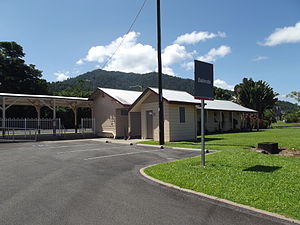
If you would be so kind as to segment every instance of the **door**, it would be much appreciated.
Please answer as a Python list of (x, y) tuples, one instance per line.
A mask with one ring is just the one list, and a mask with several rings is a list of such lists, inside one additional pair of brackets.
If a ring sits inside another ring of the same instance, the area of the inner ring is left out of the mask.
[(146, 132), (147, 130), (146, 138), (149, 139), (153, 139), (153, 112), (151, 109), (150, 111), (146, 111)]

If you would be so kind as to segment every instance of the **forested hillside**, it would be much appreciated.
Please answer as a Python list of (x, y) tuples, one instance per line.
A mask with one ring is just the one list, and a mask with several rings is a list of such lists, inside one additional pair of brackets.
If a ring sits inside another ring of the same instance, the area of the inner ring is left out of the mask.
[(296, 104), (289, 102), (285, 101), (281, 101), (279, 99), (276, 103), (276, 107), (277, 106), (281, 109), (282, 113), (289, 113), (296, 112), (300, 110), (300, 106), (299, 106)]
[[(49, 84), (49, 90), (52, 94), (72, 87), (80, 85), (85, 91), (90, 91), (95, 90), (96, 87), (101, 87), (121, 89), (128, 90), (136, 90), (140, 91), (148, 87), (157, 87), (157, 73), (138, 74), (132, 73), (117, 72), (107, 71), (98, 69), (93, 71), (85, 73), (76, 77), (66, 80), (62, 82), (54, 82)], [(163, 82), (164, 88), (169, 89), (181, 90), (186, 91), (192, 94), (194, 89), (194, 84), (192, 79), (184, 79), (177, 77), (167, 75), (163, 75)]]
[[(138, 74), (132, 73), (116, 72), (106, 71), (98, 69), (61, 82), (54, 82), (49, 84), (49, 92), (53, 94), (59, 93), (60, 95), (64, 90), (64, 93), (72, 94), (74, 89), (88, 92), (94, 91), (98, 87), (112, 88), (128, 90), (132, 90), (141, 91), (149, 87), (157, 87), (158, 83), (158, 77), (157, 73)], [(194, 80), (190, 79), (185, 79), (173, 76), (163, 75), (163, 88), (168, 89), (185, 91), (193, 95), (194, 93)], [(231, 91), (215, 87), (215, 98), (218, 99), (232, 100), (233, 92)]]

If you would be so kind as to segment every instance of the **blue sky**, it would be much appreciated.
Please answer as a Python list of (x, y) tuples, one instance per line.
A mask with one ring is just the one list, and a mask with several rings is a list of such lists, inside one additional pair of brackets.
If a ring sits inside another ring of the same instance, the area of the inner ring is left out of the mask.
[[(215, 72), (215, 85), (230, 89), (235, 85), (241, 82), (244, 77), (251, 77), (255, 80), (265, 80), (282, 96), (292, 91), (300, 91), (300, 0), (292, 0), (196, 0), (177, 1), (171, 0), (161, 0), (162, 26), (162, 42), (164, 71), (175, 76), (193, 79), (193, 60), (198, 59), (213, 63)], [(104, 69), (144, 73), (156, 70), (156, 0), (148, 0), (141, 14), (130, 33), (123, 39), (130, 25), (142, 4), (144, 0), (88, 0), (84, 1), (70, 0), (0, 0), (0, 41), (15, 41), (23, 46), (26, 56), (26, 62), (34, 64), (43, 72), (43, 77), (49, 81), (54, 81), (72, 77), (97, 68), (102, 68), (107, 59), (111, 55), (122, 40), (123, 44), (118, 51)]]

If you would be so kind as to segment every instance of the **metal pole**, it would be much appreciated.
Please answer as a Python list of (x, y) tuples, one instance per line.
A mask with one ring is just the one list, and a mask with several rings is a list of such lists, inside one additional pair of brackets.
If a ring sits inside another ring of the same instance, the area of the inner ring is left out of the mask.
[(201, 141), (202, 149), (201, 156), (202, 166), (205, 166), (205, 130), (204, 130), (205, 128), (204, 123), (205, 125), (204, 110), (204, 101), (205, 100), (201, 99)]
[(163, 104), (162, 85), (162, 68), (161, 49), (161, 29), (160, 10), (160, 0), (157, 0), (157, 48), (158, 68), (158, 81), (159, 101), (159, 143), (160, 145), (164, 145), (164, 115)]

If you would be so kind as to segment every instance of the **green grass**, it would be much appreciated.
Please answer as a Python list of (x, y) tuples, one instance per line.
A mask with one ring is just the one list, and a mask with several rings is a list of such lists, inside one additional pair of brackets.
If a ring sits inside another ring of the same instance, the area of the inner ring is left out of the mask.
[[(206, 167), (200, 166), (200, 157), (193, 158), (161, 164), (145, 169), (146, 174), (163, 181), (182, 187), (235, 202), (287, 216), (296, 219), (300, 219), (300, 158), (296, 158), (274, 155), (267, 155), (246, 150), (257, 145), (258, 142), (278, 142), (281, 147), (300, 149), (300, 128), (284, 128), (280, 129), (271, 129), (258, 132), (207, 135), (207, 139), (206, 146), (210, 149), (222, 150), (221, 152), (206, 156)], [(201, 143), (189, 142), (174, 142), (165, 144), (170, 146), (200, 148)], [(157, 142), (142, 142), (149, 144), (157, 144)]]
[[(262, 130), (258, 132), (229, 133), (223, 134), (206, 135), (206, 149), (213, 150), (236, 150), (247, 149), (257, 147), (257, 143), (262, 142), (278, 142), (280, 147), (285, 148), (296, 149), (300, 150), (300, 128), (296, 127), (291, 128), (273, 129)], [(201, 148), (201, 142), (185, 141), (181, 141), (179, 142), (168, 142), (164, 145), (169, 146), (176, 147), (197, 148)], [(151, 144), (156, 145), (159, 143), (156, 141), (142, 141), (141, 144)]]
[[(207, 165), (204, 169), (200, 164), (200, 157), (165, 163), (145, 169), (146, 174), (165, 182), (174, 184), (178, 186), (218, 197), (272, 212), (284, 215), (291, 218), (300, 219), (300, 158), (292, 158), (261, 154), (254, 152), (238, 150), (236, 151), (225, 151), (207, 156)], [(275, 171), (271, 172), (255, 171), (245, 171), (246, 169), (257, 165), (264, 166), (274, 167)]]
[(272, 124), (271, 126), (275, 128), (277, 127), (281, 128), (279, 127), (299, 127), (300, 125), (300, 123), (285, 123), (281, 121), (276, 122), (278, 123), (272, 123)]

